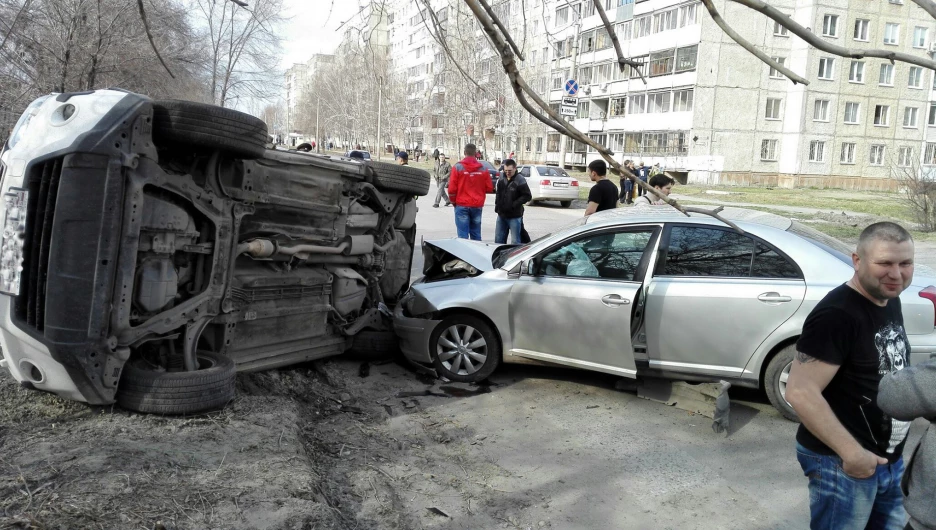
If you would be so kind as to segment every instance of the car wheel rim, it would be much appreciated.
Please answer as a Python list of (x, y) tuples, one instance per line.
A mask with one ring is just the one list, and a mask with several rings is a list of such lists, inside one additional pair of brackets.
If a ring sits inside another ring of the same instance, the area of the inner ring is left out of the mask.
[(480, 331), (468, 325), (453, 325), (442, 332), (437, 343), (437, 357), (444, 368), (453, 374), (465, 376), (474, 374), (484, 365), (487, 359), (488, 351), (486, 341)]
[(786, 395), (787, 383), (793, 363), (791, 362), (787, 364), (781, 372), (779, 378), (779, 387), (780, 395), (789, 406), (789, 403), (786, 399)]

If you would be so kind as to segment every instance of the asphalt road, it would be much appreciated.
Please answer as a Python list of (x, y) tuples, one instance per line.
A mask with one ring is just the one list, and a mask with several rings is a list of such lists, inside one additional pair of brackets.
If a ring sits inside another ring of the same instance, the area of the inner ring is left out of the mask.
[[(613, 376), (561, 368), (506, 366), (492, 377), (493, 392), (454, 402), (440, 401), (433, 412), (490, 437), (488, 443), (468, 446), (472, 457), (497, 463), (508, 472), (493, 486), (505, 492), (524, 491), (547, 502), (517, 508), (528, 520), (547, 519), (553, 528), (690, 528), (799, 529), (808, 527), (808, 486), (795, 457), (794, 438), (797, 425), (782, 418), (758, 391), (732, 389), (731, 427), (728, 434), (714, 434), (709, 419), (613, 390)], [(436, 187), (433, 183), (429, 196), (419, 199), (418, 236), (429, 240), (456, 236), (452, 208), (432, 208)], [(534, 239), (583, 215), (581, 208), (563, 209), (557, 205), (526, 208), (526, 225)], [(488, 197), (483, 216), (482, 239), (492, 241), (494, 226), (493, 196)], [(414, 278), (420, 275), (422, 255), (414, 256)], [(918, 438), (921, 425), (913, 425), (911, 440)]]

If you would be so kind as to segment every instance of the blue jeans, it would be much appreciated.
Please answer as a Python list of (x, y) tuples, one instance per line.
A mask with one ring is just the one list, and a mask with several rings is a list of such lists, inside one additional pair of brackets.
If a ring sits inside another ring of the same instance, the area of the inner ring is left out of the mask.
[(805, 475), (809, 480), (809, 491), (811, 530), (842, 530), (859, 529), (882, 530), (902, 530), (906, 523), (907, 516), (903, 506), (903, 497), (900, 486), (904, 465), (902, 457), (892, 464), (878, 465), (874, 475), (865, 479), (856, 479), (846, 474), (841, 467), (841, 459), (835, 455), (822, 455), (809, 450), (797, 443), (796, 447), (797, 457)]
[(503, 244), (507, 242), (508, 231), (511, 236), (511, 244), (520, 244), (520, 233), (522, 222), (522, 217), (510, 218), (505, 218), (499, 215), (498, 216), (496, 221), (495, 236), (495, 243)]
[(632, 193), (634, 184), (631, 180), (627, 178), (622, 178), (622, 192), (620, 196), (620, 200), (626, 202), (631, 202), (632, 198)]
[(482, 208), (478, 207), (476, 208), (460, 206), (455, 206), (455, 221), (458, 237), (481, 241), (481, 226)]

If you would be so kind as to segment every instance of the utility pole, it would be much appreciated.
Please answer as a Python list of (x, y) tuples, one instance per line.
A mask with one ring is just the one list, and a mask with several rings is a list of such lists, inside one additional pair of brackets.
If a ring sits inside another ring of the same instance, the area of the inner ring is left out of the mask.
[[(581, 19), (579, 18), (575, 25), (575, 32), (573, 38), (573, 44), (571, 62), (572, 62), (571, 71), (569, 78), (575, 80), (577, 77), (577, 59), (579, 47), (579, 40), (581, 24)], [(559, 159), (559, 168), (565, 168), (566, 162), (567, 146), (571, 139), (560, 134)], [(568, 117), (562, 117), (566, 122), (571, 121)], [(574, 119), (576, 115), (571, 118)]]
[(377, 160), (380, 161), (383, 148), (381, 140), (381, 130), (382, 92), (383, 76), (378, 76), (378, 89), (377, 122), (377, 140), (376, 144), (377, 154)]
[(320, 98), (320, 95), (317, 99), (316, 110), (316, 128), (315, 135), (316, 147), (316, 151), (320, 153), (321, 151), (321, 145), (322, 143), (319, 130)]

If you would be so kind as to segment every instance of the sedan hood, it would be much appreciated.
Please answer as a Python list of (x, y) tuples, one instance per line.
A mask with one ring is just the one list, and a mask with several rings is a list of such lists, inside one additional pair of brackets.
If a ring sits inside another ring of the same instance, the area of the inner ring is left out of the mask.
[[(425, 269), (429, 269), (433, 264), (450, 259), (460, 259), (482, 272), (493, 270), (493, 257), (497, 249), (506, 245), (491, 243), (487, 243), (457, 238), (450, 239), (427, 241), (423, 243), (423, 250), (425, 258)], [(449, 254), (450, 258), (444, 256), (445, 253)]]

